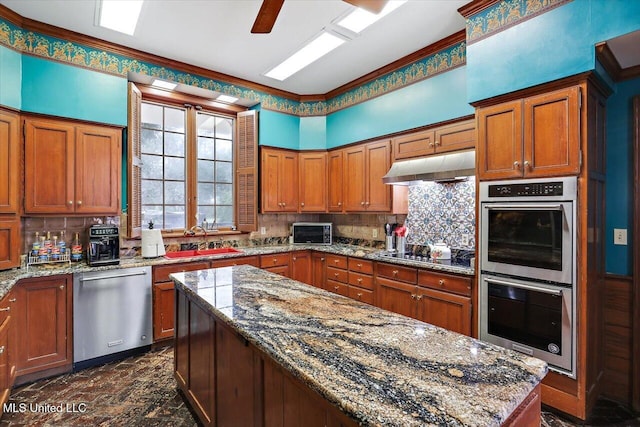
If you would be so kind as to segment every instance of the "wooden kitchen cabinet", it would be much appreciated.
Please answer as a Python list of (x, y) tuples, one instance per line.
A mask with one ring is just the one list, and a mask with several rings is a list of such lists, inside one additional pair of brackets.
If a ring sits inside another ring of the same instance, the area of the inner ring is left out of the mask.
[(356, 146), (344, 150), (344, 195), (345, 199), (344, 206), (345, 211), (358, 212), (388, 212), (391, 208), (391, 187), (382, 182), (382, 178), (388, 171), (391, 164), (390, 141), (385, 140)]
[(281, 253), (268, 255), (260, 255), (260, 268), (264, 269), (271, 272), (287, 277), (291, 277), (290, 264), (290, 252)]
[(376, 280), (376, 306), (386, 310), (394, 312), (408, 317), (417, 318), (418, 316), (417, 312), (418, 308), (415, 299), (416, 285), (386, 278), (378, 277)]
[(299, 174), (299, 187), (298, 191), (299, 205), (299, 212), (327, 212), (327, 206), (328, 187), (327, 180), (327, 152), (300, 152), (298, 154)]
[(313, 251), (311, 257), (312, 282), (310, 283), (315, 287), (323, 289), (325, 288), (326, 280), (326, 254), (321, 252), (317, 252)]
[(20, 226), (21, 224), (19, 216), (11, 215), (4, 216), (0, 215), (0, 270), (4, 270), (20, 266), (21, 242)]
[(308, 251), (297, 251), (291, 253), (291, 278), (306, 284), (312, 284), (313, 280), (312, 281), (313, 272), (311, 268), (311, 253)]
[(553, 176), (576, 175), (580, 172), (580, 110), (582, 91), (578, 85), (564, 89), (477, 109), (478, 135), (477, 153), (478, 157), (478, 176), (482, 180), (517, 178), (525, 177), (529, 178)]
[(71, 275), (59, 275), (46, 277), (23, 279), (12, 290), (14, 296), (16, 308), (15, 327), (21, 332), (16, 344), (16, 372), (18, 384), (29, 382), (44, 376), (70, 371), (72, 367), (73, 336), (72, 331), (72, 300), (73, 292)]
[(72, 122), (50, 119), (30, 118), (25, 120), (25, 213), (34, 214), (117, 214), (120, 207), (121, 129), (94, 125), (78, 125)]
[(211, 261), (211, 268), (215, 268), (232, 266), (243, 265), (251, 265), (255, 267), (259, 267), (260, 263), (259, 262), (259, 256), (248, 256), (246, 257), (237, 257), (226, 259), (215, 260)]
[(15, 316), (15, 304), (16, 300), (12, 291), (0, 301), (0, 417), (3, 412), (3, 405), (8, 401), (9, 395), (15, 379), (15, 373), (16, 329), (13, 324)]
[(475, 119), (462, 121), (396, 137), (392, 140), (393, 158), (394, 161), (437, 154), (447, 152), (475, 148), (476, 141)]
[(298, 154), (292, 151), (263, 147), (261, 151), (261, 208), (263, 213), (270, 212), (298, 212)]
[(216, 323), (211, 315), (196, 303), (191, 302), (189, 309), (189, 328), (190, 332), (188, 342), (188, 394), (194, 404), (193, 408), (206, 425), (213, 425), (216, 419), (215, 394), (216, 387), (215, 365), (217, 361), (216, 348)]
[(18, 114), (0, 109), (0, 171), (3, 171), (0, 175), (0, 214), (18, 214), (20, 209), (19, 206), (21, 169), (20, 160), (20, 134), (19, 127), (20, 123)]
[(418, 287), (416, 298), (420, 304), (418, 318), (423, 321), (443, 328), (469, 336), (471, 336), (471, 321), (472, 315), (471, 306), (471, 298), (421, 287)]
[(328, 212), (342, 212), (344, 208), (344, 191), (343, 168), (344, 150), (333, 150), (328, 153), (328, 170), (327, 174), (328, 188)]

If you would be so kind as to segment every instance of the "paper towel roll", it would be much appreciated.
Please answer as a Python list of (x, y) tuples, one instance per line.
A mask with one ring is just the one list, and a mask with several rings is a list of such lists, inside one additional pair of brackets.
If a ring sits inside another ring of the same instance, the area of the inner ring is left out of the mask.
[(165, 250), (161, 232), (161, 230), (157, 229), (143, 229), (141, 234), (142, 239), (141, 243), (142, 249), (142, 257), (147, 258), (152, 258), (161, 256), (165, 255)]

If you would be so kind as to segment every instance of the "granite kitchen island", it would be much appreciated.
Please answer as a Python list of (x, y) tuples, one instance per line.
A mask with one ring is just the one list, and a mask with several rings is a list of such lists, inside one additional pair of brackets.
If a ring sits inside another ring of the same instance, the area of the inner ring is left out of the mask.
[(175, 376), (179, 386), (204, 425), (280, 425), (382, 425), (386, 426), (449, 425), (453, 426), (540, 425), (539, 383), (547, 372), (547, 365), (542, 361), (365, 304), (250, 266), (237, 266), (173, 274), (176, 290)]

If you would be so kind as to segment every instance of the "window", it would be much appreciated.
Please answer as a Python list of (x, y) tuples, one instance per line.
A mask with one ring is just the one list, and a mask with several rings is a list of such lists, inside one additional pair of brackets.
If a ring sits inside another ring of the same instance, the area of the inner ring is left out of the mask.
[(167, 231), (187, 229), (204, 222), (215, 223), (217, 227), (234, 227), (234, 134), (235, 122), (234, 118), (190, 107), (180, 107), (153, 102), (143, 101), (141, 105), (140, 135), (141, 157), (141, 215), (143, 224), (153, 221), (156, 227)]

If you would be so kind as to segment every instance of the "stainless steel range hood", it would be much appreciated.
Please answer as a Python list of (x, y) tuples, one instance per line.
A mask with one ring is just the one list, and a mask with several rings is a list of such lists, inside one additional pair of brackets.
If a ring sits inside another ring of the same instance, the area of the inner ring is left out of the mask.
[(422, 181), (451, 181), (460, 180), (475, 175), (475, 150), (469, 150), (460, 152), (438, 155), (403, 161), (398, 161), (394, 163), (389, 171), (382, 179), (385, 184), (396, 185), (407, 185)]

